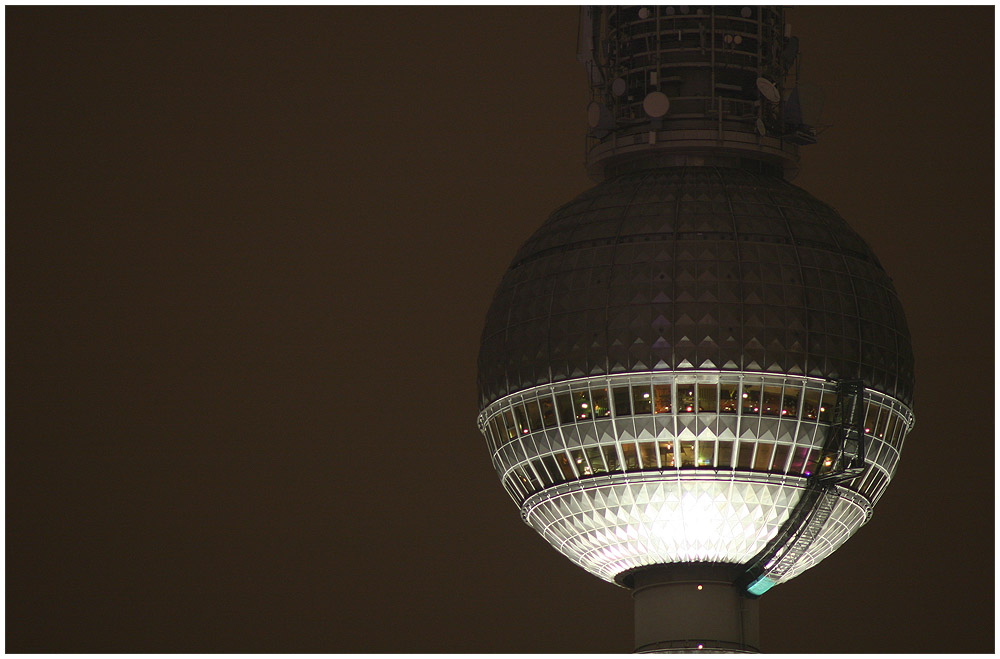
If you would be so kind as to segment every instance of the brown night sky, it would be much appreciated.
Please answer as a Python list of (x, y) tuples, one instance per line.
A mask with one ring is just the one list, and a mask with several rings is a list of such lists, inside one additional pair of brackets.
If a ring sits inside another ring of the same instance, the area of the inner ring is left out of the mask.
[[(587, 91), (583, 69), (575, 60), (577, 8), (196, 8), (11, 7), (6, 10), (7, 206), (6, 650), (13, 652), (410, 652), (628, 652), (633, 647), (630, 595), (575, 568), (525, 525), (497, 481), (476, 426), (475, 360), (486, 308), (517, 246), (556, 208), (590, 186), (582, 165)], [(788, 11), (803, 52), (803, 77), (826, 90), (825, 133), (805, 154), (797, 184), (834, 206), (868, 240), (894, 282), (909, 317), (917, 368), (916, 421), (896, 477), (868, 525), (824, 563), (761, 599), (761, 639), (765, 651), (993, 652), (994, 646), (994, 438), (993, 9), (810, 7)]]

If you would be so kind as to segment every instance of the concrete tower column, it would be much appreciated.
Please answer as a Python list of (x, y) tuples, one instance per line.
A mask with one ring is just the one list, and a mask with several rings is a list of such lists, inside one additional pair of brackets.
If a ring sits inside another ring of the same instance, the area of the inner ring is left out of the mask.
[(635, 652), (681, 652), (700, 651), (759, 652), (758, 600), (747, 596), (734, 583), (742, 571), (739, 565), (701, 563), (685, 563), (655, 566), (630, 574), (635, 611)]

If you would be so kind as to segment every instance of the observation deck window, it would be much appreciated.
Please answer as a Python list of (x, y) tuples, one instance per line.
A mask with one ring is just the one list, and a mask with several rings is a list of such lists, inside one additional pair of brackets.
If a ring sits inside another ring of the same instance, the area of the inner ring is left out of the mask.
[(532, 432), (539, 430), (542, 428), (541, 416), (539, 406), (537, 400), (531, 400), (525, 404), (526, 408), (529, 427)]
[(771, 469), (771, 471), (784, 473), (786, 464), (788, 459), (788, 455), (791, 447), (786, 444), (777, 444), (775, 447), (773, 463)]
[(633, 399), (633, 413), (637, 415), (640, 414), (652, 414), (652, 403), (649, 385), (633, 385), (632, 389)]
[(678, 389), (677, 393), (678, 399), (678, 413), (689, 413), (694, 411), (695, 399), (695, 384), (688, 384), (686, 385), (678, 385)]
[(827, 391), (823, 393), (822, 401), (819, 410), (819, 414), (818, 418), (822, 422), (828, 423), (832, 422), (833, 413), (836, 403), (836, 393), (831, 391)]
[(880, 412), (878, 420), (875, 427), (875, 436), (881, 439), (885, 439), (886, 429), (890, 415), (890, 411), (884, 408), (880, 408)]
[(618, 386), (613, 388), (614, 408), (614, 412), (616, 416), (628, 416), (632, 414), (630, 394), (629, 388), (626, 384), (625, 386)]
[(574, 423), (576, 419), (574, 413), (573, 401), (569, 393), (561, 393), (556, 396), (556, 401), (560, 423), (563, 425), (568, 425)]
[[(595, 475), (608, 472), (599, 447), (588, 447), (584, 449), (590, 465), (591, 472)], [(614, 446), (610, 448), (614, 451)]]
[(695, 443), (692, 441), (680, 441), (680, 448), (681, 468), (691, 468), (695, 467)]
[(760, 412), (760, 394), (761, 392), (760, 385), (744, 385), (742, 394), (743, 408), (742, 412), (744, 416), (751, 416)]
[(602, 446), (604, 456), (608, 471), (612, 472), (620, 470), (620, 464), (616, 447), (614, 444)]
[(656, 414), (668, 413), (672, 410), (671, 399), (671, 384), (658, 384), (654, 385), (654, 401)]
[(699, 384), (697, 393), (698, 409), (699, 412), (715, 412), (718, 410), (717, 397), (718, 387), (714, 384)]
[(738, 468), (749, 470), (752, 466), (753, 462), (754, 444), (753, 442), (749, 442), (741, 441), (739, 445), (738, 460)]
[(801, 389), (797, 386), (786, 386), (783, 393), (783, 400), (781, 412), (780, 416), (791, 418), (797, 418)]
[(626, 471), (636, 471), (640, 469), (639, 465), (636, 445), (630, 441), (628, 442), (622, 442), (621, 447)]
[(757, 450), (754, 462), (754, 469), (758, 471), (767, 471), (769, 468), (774, 446), (773, 444), (765, 442), (759, 442), (757, 446)]
[(662, 442), (658, 442), (660, 458), (660, 463), (663, 468), (671, 467), (675, 467), (675, 462), (673, 442)]
[(803, 398), (803, 419), (814, 420), (818, 419), (820, 403), (821, 392), (814, 389), (807, 389)]
[(739, 383), (726, 383), (721, 385), (720, 390), (720, 412), (725, 413), (737, 413), (739, 410), (739, 402), (740, 398), (739, 391)]
[(732, 441), (718, 441), (718, 468), (730, 468), (732, 463)]
[(502, 418), (505, 426), (505, 430), (508, 439), (512, 439), (518, 436), (518, 433), (515, 427), (513, 416), (510, 409), (503, 409)]
[(557, 423), (554, 404), (551, 395), (546, 394), (539, 399), (542, 421), (545, 428), (557, 427)]
[(582, 450), (577, 448), (578, 449), (569, 449), (571, 458), (577, 472), (581, 478), (592, 475), (592, 471)]
[(548, 487), (554, 484), (547, 471), (539, 458), (537, 458), (530, 461), (530, 463), (544, 487)]
[(578, 419), (583, 420), (592, 418), (593, 414), (590, 397), (587, 390), (573, 391), (573, 397), (574, 413)]
[(522, 405), (515, 405), (513, 409), (516, 421), (516, 427), (519, 434), (528, 434), (530, 431), (527, 421), (526, 413)]
[(607, 417), (611, 415), (611, 411), (608, 396), (607, 388), (591, 389), (591, 394), (593, 405), (593, 414), (595, 418)]
[(781, 386), (767, 385), (763, 387), (763, 397), (761, 414), (768, 416), (781, 416)]
[(657, 448), (655, 442), (640, 442), (638, 445), (642, 465), (642, 469), (647, 470), (654, 469), (652, 470), (658, 469), (657, 456)]
[(493, 429), (493, 435), (496, 439), (498, 446), (503, 442), (505, 435), (504, 431), (502, 433), (498, 424), (499, 416), (494, 416), (490, 423)]
[(711, 467), (714, 465), (715, 441), (698, 440), (698, 448), (697, 467)]

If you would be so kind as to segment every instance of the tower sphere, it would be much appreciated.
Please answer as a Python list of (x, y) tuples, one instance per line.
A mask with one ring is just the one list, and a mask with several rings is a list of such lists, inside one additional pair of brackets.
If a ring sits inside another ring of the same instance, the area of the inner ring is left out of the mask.
[[(580, 40), (592, 87), (592, 110), (586, 166), (598, 184), (555, 211), (518, 251), (498, 288), (486, 319), (479, 357), (480, 429), (486, 438), (497, 474), (527, 523), (576, 564), (600, 578), (634, 589), (637, 650), (756, 650), (756, 609), (749, 601), (825, 559), (865, 523), (896, 470), (904, 438), (913, 425), (913, 357), (905, 317), (892, 282), (864, 240), (830, 207), (783, 178), (796, 167), (799, 146), (815, 142), (815, 129), (806, 123), (798, 94), (797, 43), (788, 33), (782, 8), (715, 7), (691, 12), (614, 7), (583, 9)], [(642, 99), (666, 98), (654, 113)]]

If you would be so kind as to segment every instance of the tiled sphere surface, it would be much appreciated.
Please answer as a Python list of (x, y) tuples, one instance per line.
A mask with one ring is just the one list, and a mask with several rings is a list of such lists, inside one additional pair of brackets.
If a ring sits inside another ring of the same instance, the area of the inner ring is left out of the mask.
[(861, 378), (868, 387), (912, 404), (913, 357), (902, 307), (890, 280), (868, 246), (831, 207), (783, 179), (746, 170), (709, 167), (678, 167), (625, 174), (599, 184), (556, 211), (519, 251), (499, 286), (486, 320), (479, 359), (480, 407), (514, 392), (541, 384), (594, 375), (691, 369), (796, 374), (830, 379)]

